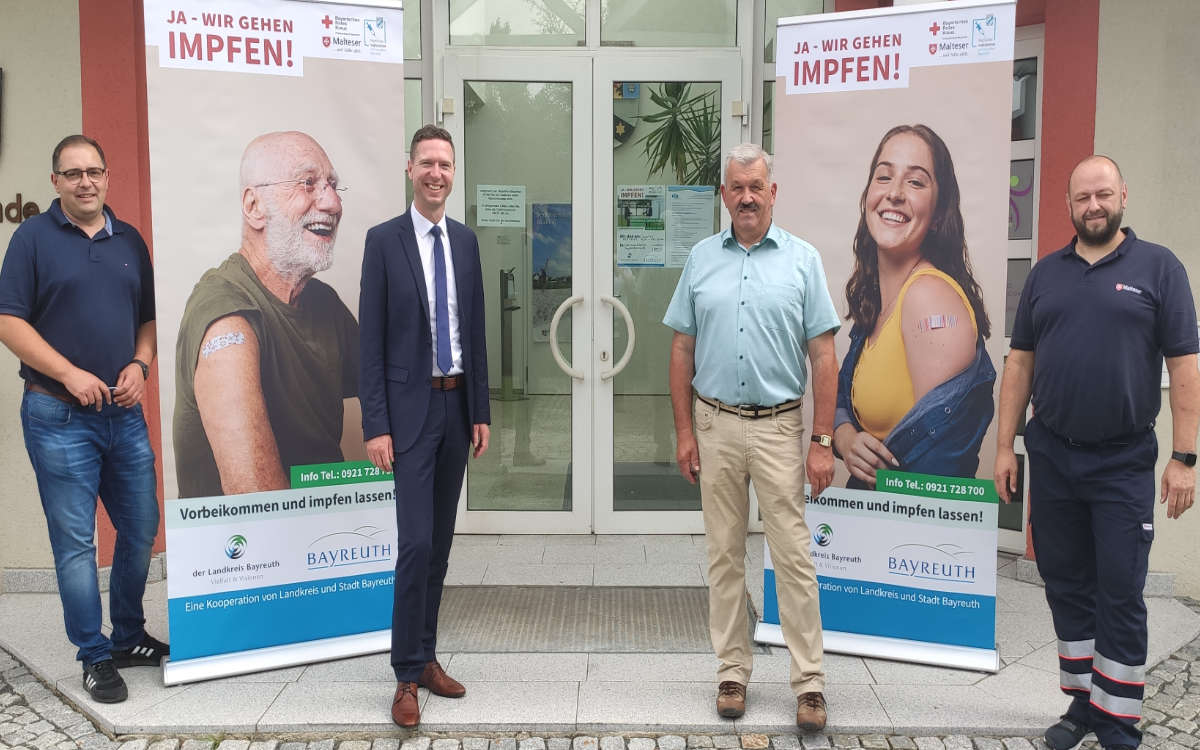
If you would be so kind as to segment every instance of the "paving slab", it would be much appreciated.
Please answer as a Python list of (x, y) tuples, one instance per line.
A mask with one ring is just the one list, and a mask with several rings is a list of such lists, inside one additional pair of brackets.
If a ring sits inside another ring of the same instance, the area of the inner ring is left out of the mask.
[(285, 686), (280, 683), (249, 683), (231, 684), (220, 680), (197, 684), (173, 694), (168, 699), (154, 704), (120, 722), (114, 721), (112, 731), (117, 734), (190, 734), (211, 733), (216, 726), (228, 733), (249, 733), (256, 730), (260, 718), (278, 696)]
[[(827, 683), (825, 693), (828, 710), (828, 723), (825, 732), (858, 732), (891, 731), (892, 723), (870, 685), (832, 685)], [(752, 682), (748, 691), (746, 714), (735, 722), (738, 732), (763, 732), (771, 734), (796, 731), (796, 697), (787, 685), (756, 686)]]
[[(395, 676), (390, 664), (390, 658), (387, 652), (311, 664), (307, 666), (297, 681), (302, 682), (314, 681), (331, 682), (395, 682)], [(439, 654), (440, 659), (445, 663), (451, 655)]]
[[(394, 679), (381, 682), (332, 682), (309, 680), (283, 686), (274, 700), (256, 720), (254, 729), (261, 732), (283, 733), (325, 731), (343, 731), (348, 726), (358, 727), (363, 731), (389, 731), (395, 728), (390, 715), (392, 700), (396, 687)], [(418, 689), (418, 702), (424, 707), (429, 697), (427, 690)]]
[(1047, 713), (1055, 710), (1051, 707), (1043, 706), (1036, 710), (1013, 705), (973, 686), (955, 686), (925, 685), (916, 690), (907, 685), (877, 685), (872, 688), (891, 722), (895, 734), (927, 734), (932, 727), (954, 726), (955, 731), (984, 734), (1035, 735), (1045, 730)]
[(718, 717), (715, 711), (715, 689), (712, 681), (696, 682), (661, 682), (644, 680), (632, 683), (589, 681), (580, 684), (577, 729), (581, 731), (635, 731), (712, 732), (730, 728), (730, 724)]
[(588, 677), (588, 653), (527, 653), (487, 654), (459, 653), (444, 664), (447, 672), (461, 682), (543, 682), (582, 681)]
[(593, 585), (593, 566), (589, 564), (557, 564), (553, 565), (531, 564), (504, 564), (490, 563), (483, 579), (483, 585), (527, 585), (548, 586)]
[(623, 564), (597, 565), (594, 574), (593, 584), (597, 586), (692, 586), (699, 587), (704, 585), (699, 565), (695, 563), (642, 563), (640, 564)]
[(719, 662), (712, 654), (695, 653), (691, 654), (637, 653), (595, 653), (589, 654), (587, 680), (598, 682), (695, 682), (710, 679), (715, 686), (715, 678)]
[(423, 731), (436, 732), (499, 731), (557, 732), (574, 730), (579, 687), (579, 683), (572, 681), (556, 682), (522, 682), (518, 691), (511, 682), (465, 682), (467, 696), (461, 699), (450, 699), (433, 696), (423, 705), (421, 726)]

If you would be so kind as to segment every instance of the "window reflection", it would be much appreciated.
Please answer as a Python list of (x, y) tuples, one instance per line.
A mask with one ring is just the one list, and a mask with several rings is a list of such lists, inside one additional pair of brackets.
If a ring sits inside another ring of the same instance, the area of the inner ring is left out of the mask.
[(469, 46), (583, 46), (585, 42), (584, 0), (450, 0), (449, 7), (450, 44)]
[(1037, 58), (1024, 58), (1013, 62), (1013, 95), (1011, 140), (1016, 141), (1036, 138), (1036, 125), (1038, 94), (1037, 90), (1038, 82)]
[[(764, 18), (764, 62), (773, 63), (775, 59), (776, 30), (778, 19), (788, 17), (823, 13), (823, 0), (766, 0)], [(764, 145), (765, 150), (771, 151)]]
[(736, 43), (736, 0), (601, 0), (601, 44), (605, 46), (704, 47), (733, 47)]

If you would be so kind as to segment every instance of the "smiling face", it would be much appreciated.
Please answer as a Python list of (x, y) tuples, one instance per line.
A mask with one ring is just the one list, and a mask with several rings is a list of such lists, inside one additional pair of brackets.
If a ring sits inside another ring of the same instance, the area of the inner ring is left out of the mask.
[(918, 254), (933, 220), (938, 198), (938, 192), (932, 151), (926, 142), (914, 133), (896, 134), (885, 142), (875, 165), (864, 199), (864, 210), (867, 227), (880, 252), (901, 255)]
[(301, 133), (282, 133), (274, 136), (264, 146), (262, 157), (268, 168), (257, 177), (257, 191), (265, 221), (264, 232), (268, 258), (279, 273), (285, 277), (306, 276), (328, 269), (331, 265), (337, 230), (343, 210), (340, 195), (335, 189), (338, 184), (338, 176), (324, 150), (310, 137)]
[(427, 219), (436, 224), (442, 217), (445, 210), (445, 203), (453, 187), (455, 165), (453, 148), (450, 142), (437, 138), (429, 138), (418, 142), (410, 156), (407, 168), (407, 172), (413, 184), (414, 192), (413, 202), (418, 211)]
[(1080, 240), (1086, 244), (1099, 247), (1107, 244), (1115, 237), (1120, 227), (1127, 198), (1126, 187), (1117, 170), (1109, 160), (1102, 158), (1087, 159), (1078, 166), (1070, 177), (1067, 196), (1071, 219)]
[(762, 239), (769, 228), (772, 220), (772, 211), (778, 186), (770, 181), (766, 164), (762, 158), (747, 165), (731, 158), (727, 164), (725, 180), (721, 187), (722, 198), (730, 214), (735, 239), (745, 247), (749, 247)]
[(52, 185), (60, 198), (60, 205), (65, 214), (75, 223), (81, 225), (88, 225), (97, 220), (102, 213), (108, 186), (108, 177), (107, 172), (98, 180), (93, 180), (85, 174), (88, 169), (105, 168), (104, 163), (96, 149), (88, 144), (78, 144), (65, 147), (60, 153), (58, 162), (55, 166), (55, 172), (66, 172), (72, 170), (82, 170), (84, 173), (79, 181), (74, 183), (59, 174), (51, 174)]

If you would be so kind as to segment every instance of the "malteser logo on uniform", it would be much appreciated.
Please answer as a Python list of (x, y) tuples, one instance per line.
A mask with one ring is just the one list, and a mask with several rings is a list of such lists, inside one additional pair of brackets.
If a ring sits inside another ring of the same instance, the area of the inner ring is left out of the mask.
[(1115, 288), (1117, 292), (1124, 291), (1131, 292), (1140, 295), (1143, 293), (1141, 289), (1130, 285), (1119, 282), (1115, 284)]

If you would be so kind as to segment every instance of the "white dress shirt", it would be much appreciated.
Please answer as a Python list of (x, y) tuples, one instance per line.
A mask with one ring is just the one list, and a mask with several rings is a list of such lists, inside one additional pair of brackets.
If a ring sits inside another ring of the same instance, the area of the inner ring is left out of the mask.
[(447, 302), (452, 364), (449, 373), (442, 373), (437, 364), (436, 293), (434, 274), (434, 237), (431, 230), (434, 225), (411, 205), (409, 210), (413, 224), (423, 269), (428, 297), (428, 308), (430, 312), (430, 326), (433, 344), (431, 358), (433, 376), (455, 375), (464, 373), (458, 318), (458, 306), (455, 274), (445, 216), (437, 224), (441, 229), (447, 278)]

